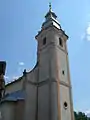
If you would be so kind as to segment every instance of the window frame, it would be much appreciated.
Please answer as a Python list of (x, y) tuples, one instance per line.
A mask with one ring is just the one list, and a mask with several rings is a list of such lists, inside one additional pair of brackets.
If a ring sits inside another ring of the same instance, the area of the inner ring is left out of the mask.
[(62, 48), (63, 46), (63, 42), (61, 37), (59, 37), (59, 44)]
[(44, 37), (43, 40), (43, 45), (47, 44), (46, 43), (46, 37)]

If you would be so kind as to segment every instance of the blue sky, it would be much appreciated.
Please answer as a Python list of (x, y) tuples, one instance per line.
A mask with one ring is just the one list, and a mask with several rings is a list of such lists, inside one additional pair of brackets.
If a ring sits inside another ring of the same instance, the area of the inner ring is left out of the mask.
[[(36, 1), (26, 0), (0, 0), (0, 60), (7, 60), (6, 79), (8, 81), (12, 80), (15, 78), (22, 75), (22, 72), (25, 67), (27, 70), (31, 70), (34, 66), (35, 65), (37, 56), (36, 57), (37, 45), (35, 38), (34, 38), (40, 28), (43, 21), (44, 21), (44, 17), (48, 10), (48, 6), (49, 0), (40, 0)], [(58, 16), (58, 20), (59, 20), (62, 27), (66, 32), (69, 37), (68, 43), (69, 59), (71, 77), (73, 92), (74, 109), (78, 111), (86, 111), (90, 110), (90, 97), (89, 93), (90, 89), (90, 0), (73, 0), (75, 1), (69, 0), (52, 0), (52, 8)]]

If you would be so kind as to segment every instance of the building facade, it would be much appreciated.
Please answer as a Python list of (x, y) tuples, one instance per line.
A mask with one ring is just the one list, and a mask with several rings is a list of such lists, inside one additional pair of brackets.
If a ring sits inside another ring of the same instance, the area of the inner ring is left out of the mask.
[(23, 72), (23, 76), (21, 77), (17, 80), (7, 85), (6, 86), (6, 90), (5, 95), (2, 99), (0, 105), (0, 110), (1, 116), (0, 120), (51, 120), (74, 120), (73, 108), (72, 95), (72, 91), (70, 78), (69, 65), (68, 59), (67, 42), (68, 37), (62, 29), (60, 24), (57, 20), (57, 16), (56, 15), (52, 10), (50, 5), (49, 11), (47, 13), (45, 17), (45, 21), (42, 25), (41, 29), (35, 37), (38, 43), (37, 50), (37, 63), (33, 70), (27, 73), (26, 71)]

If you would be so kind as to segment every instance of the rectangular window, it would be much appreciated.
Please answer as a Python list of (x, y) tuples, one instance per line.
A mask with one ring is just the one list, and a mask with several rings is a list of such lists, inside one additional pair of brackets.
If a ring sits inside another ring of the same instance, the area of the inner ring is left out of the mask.
[(61, 38), (59, 38), (59, 45), (63, 47), (63, 42)]
[(63, 75), (65, 75), (64, 69), (62, 72)]
[(43, 45), (47, 44), (46, 43), (46, 36), (43, 40)]

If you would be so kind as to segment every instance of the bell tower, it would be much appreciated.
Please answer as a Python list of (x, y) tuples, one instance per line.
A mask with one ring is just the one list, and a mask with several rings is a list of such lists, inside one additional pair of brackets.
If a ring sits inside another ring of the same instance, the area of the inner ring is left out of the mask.
[(37, 91), (38, 95), (37, 102), (37, 120), (74, 120), (73, 108), (71, 83), (70, 78), (69, 66), (68, 57), (67, 44), (68, 37), (62, 29), (60, 23), (58, 22), (56, 14), (52, 11), (51, 7), (51, 3), (49, 6), (49, 10), (46, 15), (45, 17), (45, 21), (42, 25), (41, 31), (39, 31), (35, 38), (37, 39), (38, 45), (37, 51), (38, 71), (38, 78), (37, 83), (38, 81), (38, 87)]

